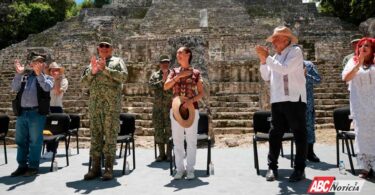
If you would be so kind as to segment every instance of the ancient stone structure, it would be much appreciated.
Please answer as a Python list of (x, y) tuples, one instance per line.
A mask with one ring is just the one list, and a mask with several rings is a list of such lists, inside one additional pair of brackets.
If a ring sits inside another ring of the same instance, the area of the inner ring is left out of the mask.
[(0, 51), (0, 111), (12, 116), (11, 128), (14, 128), (14, 117), (11, 111), (11, 100), (15, 95), (10, 90), (10, 82), (14, 75), (13, 60), (18, 57), (24, 62), (28, 51), (37, 49), (49, 51), (54, 59), (65, 67), (70, 86), (65, 96), (64, 105), (66, 113), (79, 113), (82, 118), (82, 138), (89, 135), (88, 124), (89, 116), (87, 112), (87, 89), (81, 85), (79, 81), (81, 72), (88, 63), (90, 55), (95, 52), (95, 45), (101, 36), (111, 36), (114, 42), (115, 55), (123, 57), (126, 61), (130, 76), (124, 86), (123, 111), (137, 114), (137, 135), (151, 135), (153, 131), (151, 121), (151, 97), (147, 82), (151, 73), (156, 67), (159, 55), (168, 53), (172, 58), (172, 65), (176, 65), (175, 59), (176, 49), (185, 44), (193, 49), (193, 65), (202, 71), (208, 96), (201, 103), (202, 111), (211, 110), (211, 129), (216, 133), (237, 133), (250, 132), (252, 128), (252, 115), (254, 111), (269, 108), (267, 97), (268, 85), (260, 79), (258, 62), (254, 47), (258, 44), (265, 44), (265, 38), (272, 33), (273, 28), (282, 24), (288, 24), (299, 37), (306, 58), (315, 62), (324, 79), (315, 91), (317, 120), (317, 126), (321, 128), (332, 127), (332, 112), (334, 108), (349, 104), (345, 84), (340, 79), (342, 58), (350, 52), (349, 40), (351, 35), (357, 33), (357, 28), (341, 22), (338, 18), (327, 17), (319, 15), (314, 4), (303, 4), (301, 0), (142, 0), (114, 0), (113, 4), (101, 9), (90, 9), (82, 10), (79, 16), (63, 22), (39, 34), (31, 35), (27, 40), (4, 49)]

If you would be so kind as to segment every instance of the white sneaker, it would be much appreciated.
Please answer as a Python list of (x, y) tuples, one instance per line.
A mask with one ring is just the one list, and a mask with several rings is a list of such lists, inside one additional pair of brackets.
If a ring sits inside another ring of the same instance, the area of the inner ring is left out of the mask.
[(195, 178), (195, 176), (194, 171), (190, 171), (192, 172), (187, 172), (187, 176), (186, 179), (191, 180)]
[(175, 176), (174, 174), (174, 179), (177, 180), (183, 179), (184, 175), (184, 172), (176, 172)]
[(53, 153), (54, 152), (47, 152), (40, 157), (43, 159), (52, 159)]

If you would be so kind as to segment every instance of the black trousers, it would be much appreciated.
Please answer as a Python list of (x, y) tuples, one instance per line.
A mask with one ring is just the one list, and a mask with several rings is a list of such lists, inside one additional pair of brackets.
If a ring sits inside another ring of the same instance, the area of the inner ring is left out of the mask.
[(271, 106), (271, 113), (272, 117), (271, 124), (272, 124), (270, 132), (269, 145), (268, 164), (269, 168), (274, 170), (278, 168), (278, 159), (280, 152), (283, 134), (290, 131), (294, 134), (296, 147), (296, 153), (294, 165), (296, 170), (304, 170), (306, 165), (307, 147), (307, 141), (306, 118), (306, 104), (301, 101), (298, 102), (283, 102), (273, 103)]

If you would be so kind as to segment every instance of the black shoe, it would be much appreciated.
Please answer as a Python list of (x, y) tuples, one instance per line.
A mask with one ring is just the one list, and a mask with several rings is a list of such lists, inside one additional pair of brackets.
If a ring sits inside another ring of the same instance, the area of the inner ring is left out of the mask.
[(33, 168), (29, 168), (25, 173), (23, 176), (28, 177), (37, 175), (38, 171), (38, 169)]
[(28, 167), (18, 167), (15, 171), (11, 173), (11, 177), (14, 177), (23, 175), (28, 171)]
[(310, 153), (307, 157), (307, 159), (311, 162), (320, 162), (320, 160), (313, 152), (311, 155)]
[(266, 181), (272, 181), (276, 180), (278, 176), (278, 172), (277, 170), (269, 169), (268, 170), (266, 174)]
[(298, 170), (295, 169), (294, 171), (289, 178), (289, 182), (297, 182), (302, 180), (306, 178), (304, 171)]

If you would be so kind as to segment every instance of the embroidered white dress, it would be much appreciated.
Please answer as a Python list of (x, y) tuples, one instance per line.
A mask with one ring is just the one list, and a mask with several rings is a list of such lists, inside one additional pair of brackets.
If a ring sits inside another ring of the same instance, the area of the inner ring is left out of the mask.
[[(353, 121), (354, 128), (356, 136), (355, 143), (355, 151), (358, 155), (358, 164), (360, 168), (368, 170), (372, 167), (375, 168), (375, 143), (374, 139), (375, 135), (375, 65), (373, 65), (366, 69), (361, 67), (354, 77), (349, 83), (350, 97), (350, 106), (351, 114)], [(355, 64), (352, 58), (347, 64), (344, 69), (342, 74), (345, 75), (354, 68)]]

